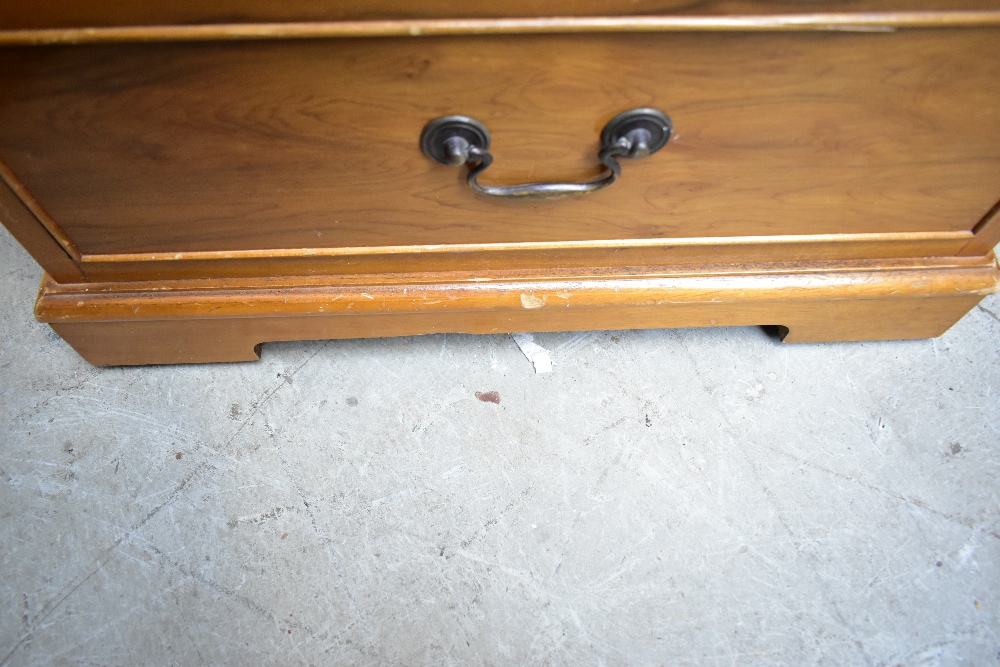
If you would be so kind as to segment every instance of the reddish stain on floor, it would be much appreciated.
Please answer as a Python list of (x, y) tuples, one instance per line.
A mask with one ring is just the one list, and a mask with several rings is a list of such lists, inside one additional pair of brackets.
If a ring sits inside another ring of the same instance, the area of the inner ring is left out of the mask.
[(490, 391), (488, 392), (476, 392), (475, 395), (477, 399), (483, 402), (488, 402), (496, 404), (500, 404), (501, 401), (499, 393), (496, 391)]

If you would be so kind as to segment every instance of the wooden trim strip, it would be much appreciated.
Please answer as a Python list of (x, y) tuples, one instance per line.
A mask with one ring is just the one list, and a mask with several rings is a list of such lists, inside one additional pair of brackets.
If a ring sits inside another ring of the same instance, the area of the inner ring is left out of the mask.
[(873, 273), (906, 270), (933, 271), (992, 267), (997, 261), (989, 255), (961, 257), (891, 258), (778, 262), (768, 261), (734, 263), (722, 261), (687, 265), (654, 265), (570, 267), (559, 265), (553, 267), (509, 269), (485, 273), (481, 270), (449, 270), (409, 272), (300, 275), (282, 275), (251, 277), (178, 278), (169, 280), (95, 281), (82, 284), (62, 283), (49, 279), (43, 281), (45, 293), (67, 295), (97, 295), (103, 293), (148, 293), (232, 291), (277, 290), (311, 288), (342, 288), (356, 286), (394, 286), (401, 288), (444, 283), (535, 282), (573, 280), (610, 279), (641, 276), (662, 278), (673, 277), (786, 274), (792, 271), (798, 274), (858, 272)]
[(930, 11), (863, 13), (834, 13), (716, 16), (550, 17), (544, 18), (472, 19), (434, 19), (183, 25), (11, 30), (0, 30), (0, 46), (134, 42), (170, 42), (384, 37), (538, 34), (545, 33), (775, 31), (847, 31), (874, 32), (921, 28), (1000, 27), (1000, 10), (978, 11)]
[(876, 267), (857, 262), (783, 265), (768, 273), (746, 267), (708, 273), (698, 270), (668, 275), (637, 270), (626, 275), (554, 276), (499, 274), (490, 280), (468, 281), (445, 275), (437, 282), (421, 284), (406, 283), (273, 287), (265, 283), (219, 282), (209, 289), (137, 290), (131, 285), (120, 284), (114, 291), (91, 291), (88, 286), (68, 286), (44, 282), (36, 307), (36, 317), (43, 322), (78, 322), (348, 315), (456, 311), (510, 311), (665, 305), (702, 303), (723, 304), (746, 304), (754, 302), (898, 299), (931, 297), (982, 296), (996, 291), (1000, 275), (995, 258), (990, 257), (946, 267), (927, 262)]
[(686, 246), (771, 245), (794, 243), (808, 243), (812, 244), (837, 243), (945, 242), (949, 241), (966, 242), (974, 238), (971, 231), (950, 231), (946, 232), (917, 232), (795, 235), (632, 239), (476, 244), (382, 246), (288, 249), (104, 254), (84, 254), (79, 261), (91, 263), (221, 260), (232, 259), (263, 259), (405, 254), (443, 254), (475, 252), (531, 251), (594, 249), (647, 248)]

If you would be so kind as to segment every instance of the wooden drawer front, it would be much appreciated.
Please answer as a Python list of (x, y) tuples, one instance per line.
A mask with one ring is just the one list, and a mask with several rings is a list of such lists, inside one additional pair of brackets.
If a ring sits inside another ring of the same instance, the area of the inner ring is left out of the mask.
[[(989, 29), (905, 31), (894, 34), (798, 33), (607, 34), (62, 46), (0, 48), (0, 156), (84, 256), (182, 252), (801, 234), (969, 231), (1000, 197), (1000, 32)], [(423, 124), (437, 116), (456, 113), (477, 117), (492, 130), (495, 162), (481, 180), (503, 184), (542, 179), (575, 180), (595, 175), (598, 132), (620, 110), (647, 106), (662, 108), (675, 120), (676, 140), (650, 159), (626, 163), (620, 183), (589, 196), (548, 201), (498, 201), (473, 194), (461, 179), (462, 170), (436, 165), (421, 154), (417, 142)]]

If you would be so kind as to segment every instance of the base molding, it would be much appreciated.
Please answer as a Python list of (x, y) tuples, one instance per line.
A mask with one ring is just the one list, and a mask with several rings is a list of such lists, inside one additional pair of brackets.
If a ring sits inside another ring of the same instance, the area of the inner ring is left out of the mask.
[(259, 279), (217, 279), (139, 282), (59, 284), (45, 277), (36, 306), (36, 318), (47, 323), (89, 362), (101, 366), (258, 360), (261, 342), (399, 336), (433, 333), (493, 333), (718, 326), (775, 325), (787, 328), (786, 342), (817, 342), (939, 337), (1000, 283), (996, 257), (990, 256), (900, 260), (878, 260), (594, 269), (387, 274)]

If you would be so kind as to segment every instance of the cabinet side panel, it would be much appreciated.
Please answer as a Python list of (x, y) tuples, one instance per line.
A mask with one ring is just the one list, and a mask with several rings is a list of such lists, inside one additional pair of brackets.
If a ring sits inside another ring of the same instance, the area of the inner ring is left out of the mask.
[(6, 171), (0, 162), (0, 221), (23, 247), (29, 252), (48, 274), (58, 282), (79, 282), (87, 280), (76, 263), (50, 234), (14, 191), (6, 179)]
[(986, 255), (1000, 243), (1000, 201), (994, 207), (973, 230), (974, 238), (960, 251), (959, 255), (971, 256)]

